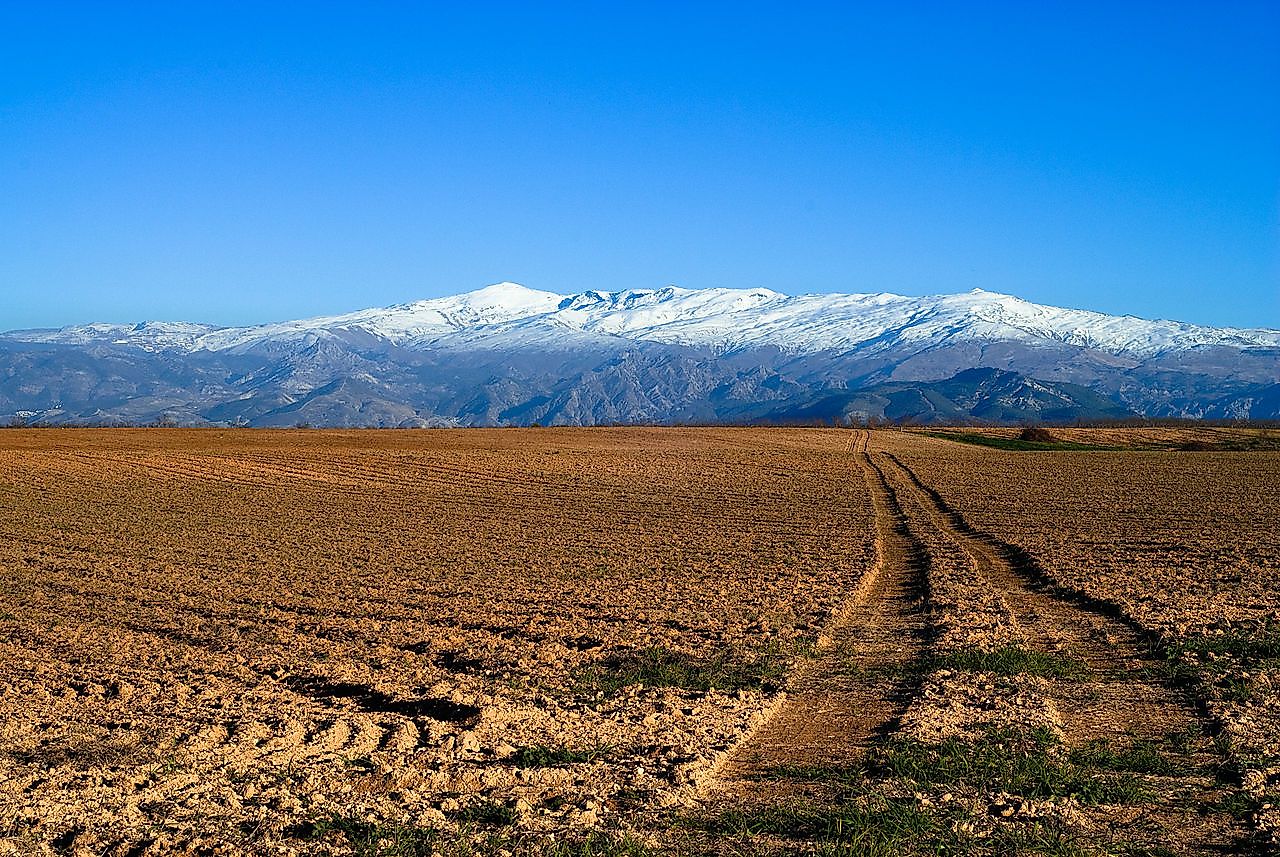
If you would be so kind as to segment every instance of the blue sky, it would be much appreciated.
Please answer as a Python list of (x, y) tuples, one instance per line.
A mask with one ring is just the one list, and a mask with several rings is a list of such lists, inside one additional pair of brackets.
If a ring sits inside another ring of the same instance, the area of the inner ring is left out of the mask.
[(336, 312), (459, 292), (507, 279), (550, 290), (763, 285), (783, 292), (876, 291), (923, 294), (987, 288), (1046, 303), (1216, 324), (1280, 327), (1280, 4), (1274, 2), (964, 3), (64, 3), (49, 0), (0, 4), (0, 328), (175, 318), (234, 324)]

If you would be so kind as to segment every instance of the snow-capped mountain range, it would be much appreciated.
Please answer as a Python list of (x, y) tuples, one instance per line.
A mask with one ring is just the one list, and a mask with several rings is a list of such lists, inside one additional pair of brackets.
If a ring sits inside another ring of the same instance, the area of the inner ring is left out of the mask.
[(654, 290), (588, 291), (570, 296), (530, 289), (515, 283), (501, 283), (464, 294), (334, 316), (245, 327), (222, 328), (190, 323), (149, 322), (133, 326), (96, 324), (8, 334), (23, 341), (76, 344), (105, 343), (152, 348), (223, 351), (343, 334), (362, 333), (405, 348), (422, 350), (446, 347), (536, 347), (562, 350), (592, 344), (635, 341), (712, 348), (722, 352), (770, 345), (795, 354), (891, 347), (907, 344), (930, 346), (959, 341), (1009, 341), (1064, 344), (1120, 355), (1140, 357), (1207, 346), (1240, 348), (1280, 347), (1280, 330), (1218, 328), (1038, 305), (1012, 296), (978, 289), (962, 294), (910, 297), (891, 294), (817, 294), (790, 296), (764, 289), (686, 289), (671, 287)]
[(1280, 415), (1280, 330), (1218, 328), (1043, 306), (986, 290), (922, 297), (876, 294), (783, 295), (763, 288), (594, 291), (565, 295), (502, 283), (462, 294), (340, 315), (244, 327), (221, 327), (185, 322), (147, 322), (135, 325), (94, 324), (0, 334), (0, 418), (26, 422), (95, 423), (170, 421), (195, 424), (474, 425), (623, 422), (904, 419), (953, 422), (1099, 418), (1132, 415), (1275, 418)]

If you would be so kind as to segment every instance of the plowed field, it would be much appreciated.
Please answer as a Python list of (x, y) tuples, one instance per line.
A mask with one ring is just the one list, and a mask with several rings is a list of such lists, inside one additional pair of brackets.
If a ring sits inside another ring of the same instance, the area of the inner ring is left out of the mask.
[(1280, 454), (1264, 451), (1006, 451), (908, 433), (794, 429), (537, 429), (481, 431), (362, 431), (4, 430), (0, 444), (0, 854), (569, 854), (975, 853), (1215, 853), (1269, 848), (1280, 761), (1275, 736), (1280, 659)]

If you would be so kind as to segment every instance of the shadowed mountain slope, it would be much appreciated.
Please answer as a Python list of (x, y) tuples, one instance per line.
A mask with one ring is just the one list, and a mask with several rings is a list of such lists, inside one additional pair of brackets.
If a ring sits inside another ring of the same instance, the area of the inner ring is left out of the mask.
[(1047, 307), (984, 291), (917, 298), (882, 294), (785, 296), (763, 289), (589, 291), (567, 296), (506, 283), (465, 294), (343, 315), (241, 328), (221, 328), (192, 323), (96, 324), (0, 335), (0, 419), (17, 423), (77, 424), (170, 423), (238, 425), (419, 426), (850, 420), (883, 419), (934, 422), (1066, 421), (1131, 416), (1274, 419), (1280, 416), (1280, 331), (1213, 328)]

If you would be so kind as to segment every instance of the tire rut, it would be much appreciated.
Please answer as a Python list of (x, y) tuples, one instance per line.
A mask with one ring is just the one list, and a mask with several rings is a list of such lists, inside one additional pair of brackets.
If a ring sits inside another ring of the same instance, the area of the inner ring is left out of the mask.
[(865, 431), (849, 446), (875, 505), (877, 563), (861, 580), (819, 644), (813, 657), (803, 661), (791, 678), (786, 698), (764, 723), (732, 750), (716, 772), (715, 791), (739, 798), (777, 800), (811, 794), (823, 786), (801, 778), (787, 778), (786, 771), (808, 768), (835, 769), (856, 765), (875, 742), (894, 730), (915, 695), (919, 680), (909, 668), (928, 648), (930, 634), (927, 606), (927, 553), (908, 531), (895, 492), (868, 454)]
[(1030, 649), (1061, 654), (1085, 663), (1090, 674), (1087, 680), (1049, 679), (1051, 699), (1061, 718), (1066, 744), (1078, 747), (1100, 740), (1122, 744), (1136, 739), (1165, 745), (1176, 736), (1190, 736), (1191, 749), (1185, 754), (1192, 765), (1177, 776), (1161, 778), (1155, 783), (1161, 799), (1143, 808), (1126, 808), (1125, 828), (1136, 826), (1170, 833), (1189, 845), (1190, 853), (1220, 853), (1240, 842), (1239, 833), (1220, 815), (1202, 813), (1197, 809), (1222, 797), (1222, 789), (1212, 775), (1220, 760), (1207, 737), (1213, 728), (1198, 703), (1157, 673), (1150, 636), (1121, 615), (1118, 607), (1071, 594), (1055, 587), (1051, 577), (1021, 550), (973, 527), (905, 463), (890, 452), (877, 452), (890, 482), (898, 486), (900, 495), (921, 506), (928, 521), (972, 557), (979, 576), (997, 591), (1012, 613)]
[(1095, 678), (1089, 682), (1054, 680), (1054, 699), (1062, 716), (1068, 740), (1114, 739), (1130, 735), (1153, 738), (1198, 726), (1199, 716), (1188, 701), (1166, 683), (1151, 676), (1150, 647), (1140, 632), (1107, 611), (1066, 599), (1037, 586), (1007, 558), (1013, 548), (971, 527), (899, 459), (887, 452), (884, 457), (901, 476), (901, 482), (927, 511), (935, 525), (972, 556), (980, 576), (995, 588), (1013, 613), (1030, 646), (1040, 651), (1059, 653), (1085, 663)]

